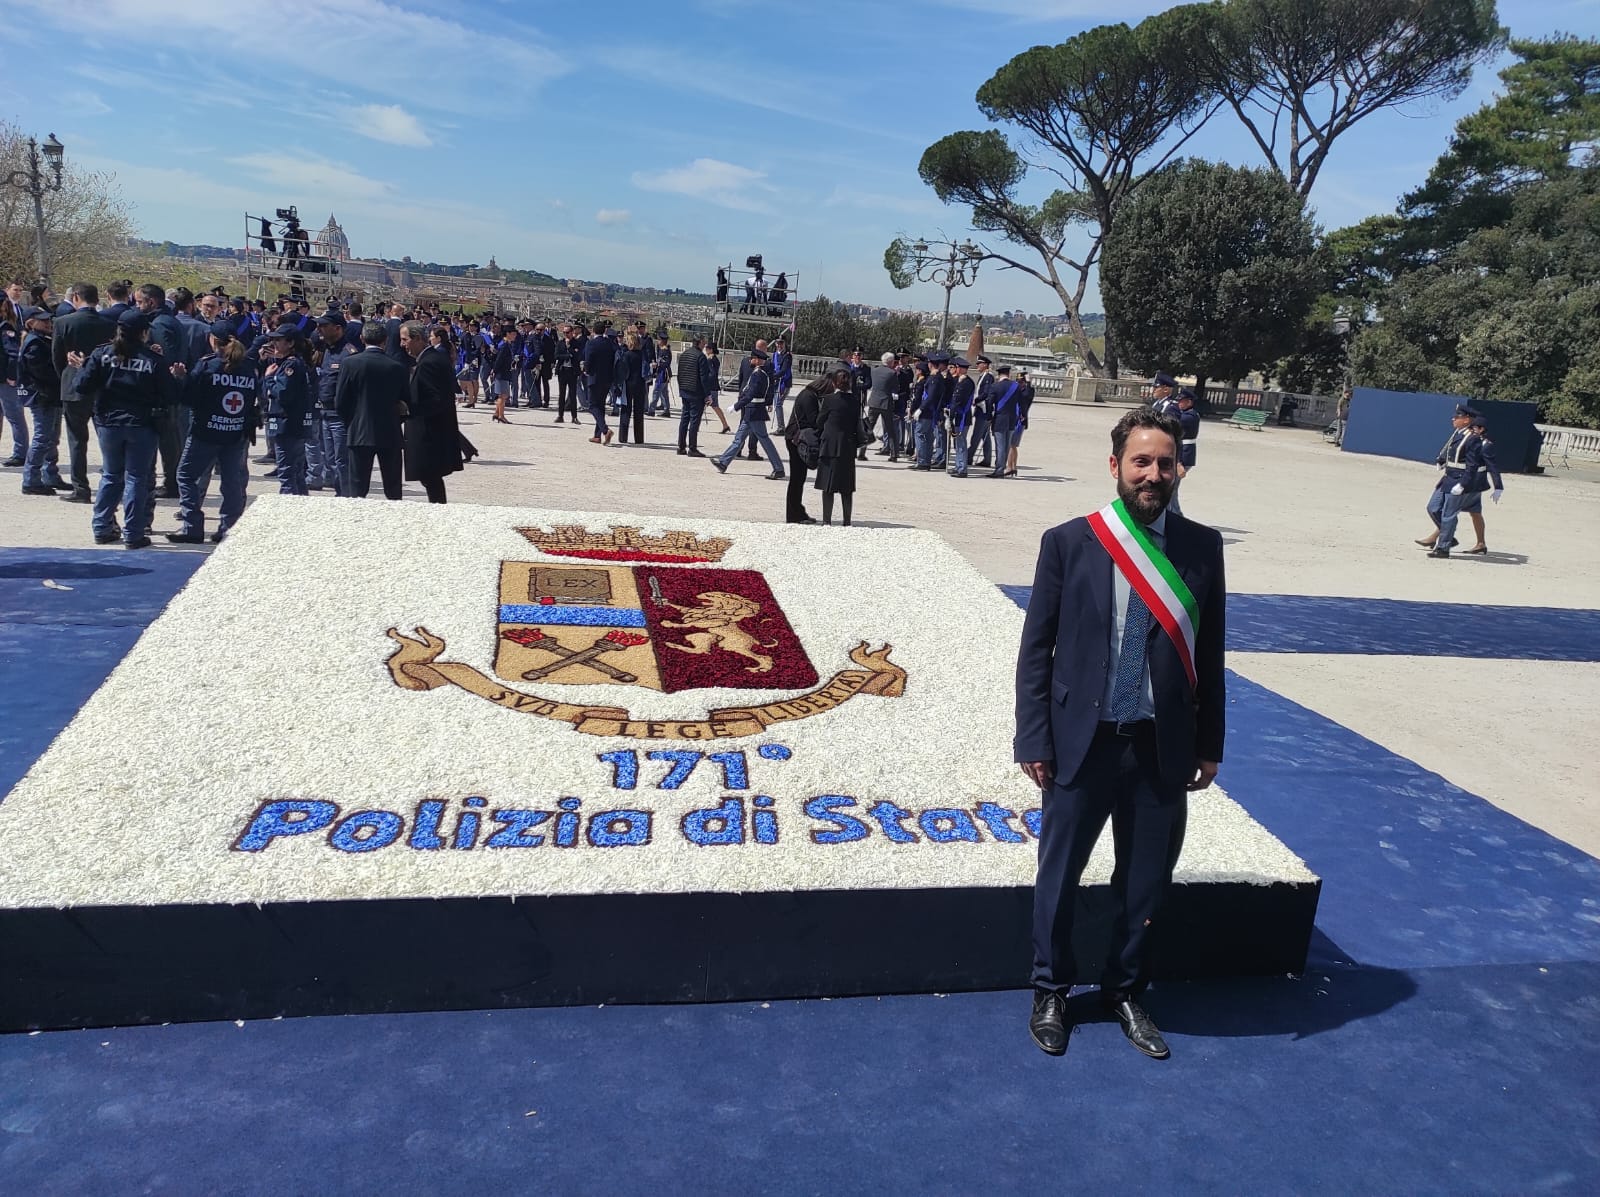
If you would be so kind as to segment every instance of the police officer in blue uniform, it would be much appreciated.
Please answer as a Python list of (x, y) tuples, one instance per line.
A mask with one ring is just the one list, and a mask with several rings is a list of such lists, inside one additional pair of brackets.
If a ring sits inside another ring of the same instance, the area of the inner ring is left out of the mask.
[(1427, 510), (1436, 527), (1434, 534), (1415, 542), (1429, 550), (1428, 557), (1447, 560), (1455, 543), (1455, 530), (1461, 511), (1481, 511), (1481, 491), (1475, 489), (1483, 466), (1480, 441), (1470, 433), (1470, 422), (1480, 414), (1468, 405), (1458, 405), (1452, 417), (1453, 432), (1435, 461), (1444, 470), (1429, 499)]
[(1014, 434), (1018, 426), (1019, 408), (1019, 384), (1010, 377), (1012, 366), (1003, 363), (996, 369), (996, 381), (991, 393), (992, 409), (991, 427), (995, 445), (995, 457), (988, 478), (1002, 478), (1007, 476), (1007, 463)]
[(319, 431), (322, 487), (332, 487), (337, 496), (346, 498), (346, 481), (348, 474), (348, 430), (336, 407), (336, 389), (341, 366), (361, 350), (350, 337), (350, 328), (337, 314), (328, 314), (318, 319), (320, 347), (314, 358), (316, 381), (315, 424)]
[(1479, 443), (1478, 449), (1482, 464), (1482, 471), (1478, 476), (1476, 488), (1479, 499), (1479, 510), (1462, 509), (1468, 514), (1476, 536), (1475, 545), (1464, 551), (1466, 555), (1483, 555), (1487, 553), (1484, 518), (1481, 509), (1481, 495), (1488, 491), (1493, 502), (1498, 505), (1504, 493), (1504, 486), (1492, 440), (1489, 435), (1487, 421), (1480, 415), (1472, 419), (1469, 430)]
[(1179, 450), (1179, 460), (1168, 510), (1182, 515), (1179, 503), (1179, 493), (1182, 481), (1195, 464), (1200, 418), (1195, 406), (1195, 394), (1192, 388), (1185, 386), (1178, 393), (1175, 410), (1175, 416), (1182, 430), (1182, 439)]
[(958, 478), (967, 478), (969, 447), (967, 438), (975, 400), (976, 383), (969, 375), (970, 364), (962, 357), (958, 356), (950, 360), (949, 367), (955, 373), (947, 412), (950, 428), (954, 461), (950, 476)]
[(219, 526), (210, 539), (219, 543), (244, 511), (248, 476), (248, 443), (258, 424), (259, 377), (257, 363), (249, 357), (245, 345), (233, 336), (231, 321), (219, 320), (212, 325), (208, 337), (210, 351), (185, 378), (181, 401), (191, 413), (190, 427), (177, 470), (180, 493), (179, 531), (166, 533), (168, 542), (198, 544), (205, 539), (203, 504), (213, 467), (220, 477), (221, 503)]
[[(102, 475), (93, 510), (92, 525), (96, 543), (109, 544), (121, 539), (128, 550), (149, 547), (149, 520), (154, 500), (154, 485), (159, 443), (159, 414), (167, 405), (170, 366), (147, 347), (150, 317), (133, 307), (122, 312), (113, 342), (93, 349), (74, 381), (77, 395), (94, 403), (94, 418), (102, 461)], [(122, 501), (124, 521), (120, 534), (116, 527), (116, 505)]]
[(920, 397), (914, 396), (912, 413), (916, 422), (915, 441), (916, 459), (909, 468), (927, 471), (935, 467), (943, 468), (944, 462), (942, 420), (949, 392), (950, 380), (945, 371), (951, 357), (942, 348), (929, 355), (928, 362), (931, 371), (924, 383)]
[(261, 399), (266, 408), (266, 431), (273, 441), (281, 495), (307, 495), (305, 447), (312, 421), (311, 370), (304, 357), (304, 342), (294, 321), (285, 321), (267, 335), (263, 349), (268, 361), (262, 377)]

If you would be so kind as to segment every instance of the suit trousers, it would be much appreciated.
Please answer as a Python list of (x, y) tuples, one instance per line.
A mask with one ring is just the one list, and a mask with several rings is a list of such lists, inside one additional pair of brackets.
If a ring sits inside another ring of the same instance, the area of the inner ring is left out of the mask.
[(403, 484), (403, 458), (401, 446), (378, 448), (352, 445), (348, 447), (350, 479), (345, 491), (353, 497), (364, 498), (368, 497), (374, 460), (379, 467), (385, 498), (391, 500), (401, 500)]
[(1078, 980), (1072, 942), (1079, 879), (1108, 819), (1112, 823), (1115, 863), (1110, 888), (1111, 936), (1100, 984), (1108, 1001), (1136, 995), (1143, 989), (1149, 933), (1163, 901), (1181, 848), (1186, 824), (1186, 794), (1181, 784), (1164, 783), (1159, 772), (1154, 722), (1148, 722), (1130, 736), (1117, 736), (1111, 726), (1102, 723), (1078, 772), (1071, 779), (1058, 778), (1044, 794), (1033, 915), (1033, 986), (1066, 994)]
[(688, 396), (681, 398), (681, 412), (678, 433), (678, 448), (682, 450), (698, 450), (698, 433), (705, 406), (704, 397)]

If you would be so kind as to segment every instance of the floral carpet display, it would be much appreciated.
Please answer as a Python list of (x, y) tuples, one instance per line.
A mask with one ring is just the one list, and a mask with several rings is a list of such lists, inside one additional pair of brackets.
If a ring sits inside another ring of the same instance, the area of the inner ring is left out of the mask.
[[(1022, 612), (934, 534), (909, 530), (812, 528), (587, 512), (267, 498), (259, 499), (0, 806), (0, 937), (21, 948), (0, 964), (0, 1027), (26, 1027), (369, 1010), (974, 988), (1021, 983), (1041, 802), (1011, 759), (1012, 680)], [(1218, 788), (1194, 796), (1170, 923), (1171, 971), (1281, 971), (1303, 960), (1320, 883), (1296, 857)], [(1084, 876), (1104, 894), (1112, 865), (1108, 833)]]

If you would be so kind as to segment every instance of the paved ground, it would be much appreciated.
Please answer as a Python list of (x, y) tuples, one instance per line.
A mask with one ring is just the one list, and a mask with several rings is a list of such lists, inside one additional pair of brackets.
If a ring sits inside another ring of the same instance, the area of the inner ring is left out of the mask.
[[(1490, 556), (1435, 562), (1410, 543), (1430, 526), (1422, 509), (1436, 473), (1430, 466), (1339, 453), (1311, 432), (1273, 429), (1250, 433), (1207, 423), (1202, 432), (1199, 467), (1183, 485), (1185, 511), (1225, 532), (1231, 590), (1242, 593), (1406, 600), (1505, 607), (1600, 609), (1600, 561), (1592, 549), (1600, 502), (1600, 477), (1590, 471), (1509, 479), (1505, 502), (1488, 510)], [(1585, 738), (1600, 721), (1600, 663), (1593, 661), (1500, 661), (1424, 655), (1331, 655), (1236, 653), (1229, 662), (1239, 672), (1416, 762), (1594, 855), (1600, 855), (1600, 806), (1579, 786), (1588, 766)], [(671, 447), (676, 421), (648, 420), (646, 447), (594, 446), (572, 425), (554, 426), (548, 413), (513, 412), (511, 427), (494, 426), (482, 408), (463, 414), (463, 424), (483, 456), (449, 484), (452, 501), (573, 507), (780, 520), (784, 485), (764, 479), (766, 466), (741, 461), (720, 478), (707, 462), (678, 458)], [(912, 473), (876, 458), (861, 471), (856, 506), (858, 524), (926, 526), (941, 533), (980, 570), (999, 584), (1028, 584), (1040, 533), (1050, 525), (1097, 508), (1108, 498), (1108, 432), (1117, 410), (1040, 405), (1025, 447), (1021, 478), (1003, 481)], [(15, 546), (89, 547), (87, 508), (19, 495), (20, 472), (7, 470), (0, 486), (0, 543)], [(1503, 614), (1441, 612), (1439, 635), (1493, 646)], [(156, 528), (172, 528), (174, 503), (162, 502)], [(702, 441), (713, 450), (727, 439), (710, 431)], [(408, 484), (407, 500), (421, 501), (420, 488)]]

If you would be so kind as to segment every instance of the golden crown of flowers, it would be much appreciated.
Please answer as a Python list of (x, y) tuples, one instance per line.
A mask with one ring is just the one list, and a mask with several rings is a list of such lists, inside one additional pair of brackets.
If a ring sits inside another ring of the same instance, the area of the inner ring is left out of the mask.
[(606, 532), (595, 532), (578, 525), (563, 525), (547, 530), (540, 528), (517, 528), (518, 532), (537, 548), (551, 555), (602, 560), (692, 564), (720, 562), (733, 543), (727, 538), (704, 538), (690, 531), (671, 530), (657, 536), (646, 536), (636, 527), (613, 526)]

